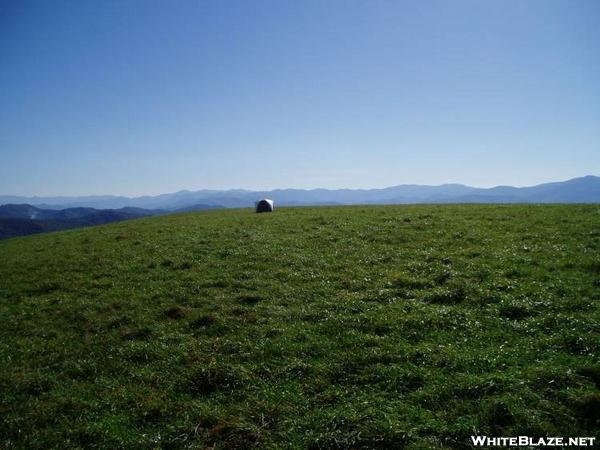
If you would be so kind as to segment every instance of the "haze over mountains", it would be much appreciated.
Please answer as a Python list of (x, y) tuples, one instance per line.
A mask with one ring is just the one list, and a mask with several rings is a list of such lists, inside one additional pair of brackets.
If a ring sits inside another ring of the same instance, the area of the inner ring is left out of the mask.
[(96, 225), (160, 214), (162, 211), (154, 211), (136, 208), (106, 209), (102, 210), (82, 207), (58, 210), (50, 209), (41, 209), (28, 204), (8, 204), (0, 206), (0, 239), (37, 233)]
[(51, 197), (36, 197), (0, 196), (0, 204), (27, 204), (46, 209), (59, 209), (79, 207), (88, 207), (100, 209), (115, 209), (127, 207), (173, 211), (226, 207), (252, 207), (255, 200), (264, 197), (273, 198), (278, 206), (341, 204), (393, 204), (416, 203), (591, 203), (600, 202), (600, 176), (586, 176), (561, 182), (555, 182), (526, 187), (499, 186), (491, 188), (479, 188), (458, 184), (446, 184), (437, 186), (417, 185), (402, 185), (380, 189), (314, 189), (310, 190), (296, 189), (279, 189), (268, 191), (230, 190), (214, 190), (182, 191), (154, 196), (145, 196), (132, 198), (119, 196)]
[(600, 177), (588, 176), (565, 181), (520, 188), (505, 186), (490, 188), (476, 188), (458, 184), (448, 184), (437, 186), (403, 185), (380, 189), (342, 189), (336, 190), (316, 189), (312, 190), (290, 189), (281, 189), (269, 191), (223, 190), (180, 191), (175, 193), (133, 198), (114, 196), (65, 197), (30, 197), (0, 196), (0, 239), (36, 233), (101, 224), (154, 215), (217, 208), (251, 207), (256, 200), (264, 197), (273, 198), (278, 206), (325, 205), (382, 204), (437, 203), (600, 203)]

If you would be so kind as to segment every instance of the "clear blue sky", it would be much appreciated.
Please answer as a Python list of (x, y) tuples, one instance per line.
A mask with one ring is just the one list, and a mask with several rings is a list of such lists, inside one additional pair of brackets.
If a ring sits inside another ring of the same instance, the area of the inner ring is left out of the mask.
[(0, 193), (21, 195), (148, 194), (200, 188), (351, 187), (379, 187), (407, 183), (435, 184), (458, 182), (479, 186), (503, 184), (524, 185), (600, 173), (600, 0), (344, 1), (241, 0), (190, 1), (71, 1), (0, 1)]

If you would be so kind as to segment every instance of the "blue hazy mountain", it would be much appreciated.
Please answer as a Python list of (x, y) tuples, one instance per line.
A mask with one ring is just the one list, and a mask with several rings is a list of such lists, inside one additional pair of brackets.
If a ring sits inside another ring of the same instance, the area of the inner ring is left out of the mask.
[(173, 210), (144, 209), (135, 207), (125, 207), (117, 209), (99, 209), (87, 207), (77, 207), (61, 209), (44, 209), (28, 204), (8, 204), (0, 206), (0, 239), (50, 231), (55, 231), (108, 223), (168, 213), (194, 211), (213, 208), (222, 206), (215, 206), (199, 204), (191, 205), (181, 209)]
[(478, 192), (471, 192), (455, 200), (459, 202), (514, 203), (600, 203), (600, 177), (592, 176), (577, 178), (562, 182), (547, 183), (530, 187), (518, 188), (507, 186), (500, 186)]
[(214, 190), (182, 191), (154, 196), (145, 196), (132, 198), (119, 196), (54, 197), (30, 197), (0, 196), (0, 204), (26, 204), (45, 209), (58, 209), (86, 207), (100, 209), (117, 209), (130, 207), (154, 210), (180, 211), (221, 207), (251, 207), (257, 199), (263, 197), (273, 198), (278, 206), (308, 205), (438, 203), (600, 203), (600, 177), (588, 176), (560, 182), (547, 183), (528, 187), (501, 186), (490, 188), (478, 188), (457, 184), (446, 184), (437, 186), (415, 185), (402, 185), (379, 189), (338, 189), (334, 190), (322, 189), (278, 189), (270, 191), (230, 190)]
[(130, 207), (118, 209), (99, 210), (92, 208), (82, 207), (59, 210), (42, 209), (28, 204), (10, 204), (0, 206), (0, 239), (5, 238), (49, 231), (55, 231), (73, 228), (102, 224), (159, 214), (162, 211), (153, 211)]
[(258, 198), (267, 197), (275, 200), (278, 206), (425, 203), (600, 203), (600, 177), (587, 176), (562, 182), (547, 183), (529, 187), (500, 186), (492, 188), (476, 188), (458, 184), (447, 184), (438, 186), (402, 185), (381, 189), (340, 189), (336, 190), (318, 189), (309, 190), (295, 189), (280, 189), (268, 191), (229, 190), (223, 191), (215, 190), (183, 191), (155, 196), (146, 196), (133, 198), (114, 196), (62, 197), (30, 197), (0, 196), (0, 239), (28, 234), (101, 224), (167, 213), (192, 211), (217, 208), (251, 207)]

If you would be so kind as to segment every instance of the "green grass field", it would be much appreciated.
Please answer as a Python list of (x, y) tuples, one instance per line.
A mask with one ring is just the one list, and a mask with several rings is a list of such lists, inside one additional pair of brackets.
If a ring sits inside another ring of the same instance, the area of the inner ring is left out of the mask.
[(600, 436), (600, 206), (447, 206), (283, 208), (272, 214), (256, 214), (246, 209), (175, 215), (9, 240), (0, 242), (0, 448), (249, 448), (469, 448), (471, 435), (508, 436)]

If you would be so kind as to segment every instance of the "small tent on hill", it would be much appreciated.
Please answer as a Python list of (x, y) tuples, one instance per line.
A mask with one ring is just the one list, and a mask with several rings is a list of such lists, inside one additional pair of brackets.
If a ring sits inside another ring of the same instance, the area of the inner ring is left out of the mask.
[(269, 212), (273, 212), (274, 208), (274, 204), (273, 200), (269, 199), (262, 199), (259, 201), (255, 202), (255, 205), (256, 213)]

